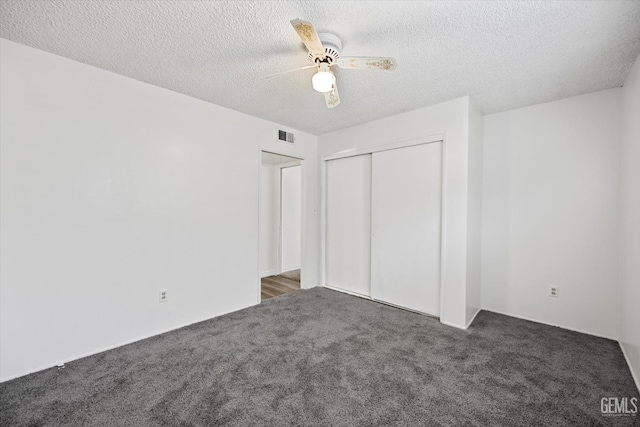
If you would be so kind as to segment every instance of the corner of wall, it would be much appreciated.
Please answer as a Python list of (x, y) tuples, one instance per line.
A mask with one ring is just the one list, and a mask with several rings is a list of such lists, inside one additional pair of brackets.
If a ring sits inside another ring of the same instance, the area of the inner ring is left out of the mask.
[(640, 266), (637, 261), (640, 257), (640, 172), (637, 166), (640, 161), (640, 105), (640, 56), (633, 65), (622, 89), (622, 139), (620, 157), (620, 209), (619, 228), (621, 247), (619, 282), (618, 321), (618, 336), (621, 347), (637, 386), (640, 390), (640, 321)]
[(469, 97), (468, 122), (468, 147), (467, 204), (467, 260), (465, 316), (465, 325), (469, 326), (481, 308), (481, 263), (482, 241), (482, 208), (483, 148), (483, 116), (475, 101)]

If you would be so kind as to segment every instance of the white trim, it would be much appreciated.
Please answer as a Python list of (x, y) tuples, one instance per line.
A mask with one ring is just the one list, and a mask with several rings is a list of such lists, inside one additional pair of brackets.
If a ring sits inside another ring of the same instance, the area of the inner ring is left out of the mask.
[(463, 326), (459, 325), (441, 319), (440, 317), (440, 323), (444, 324), (444, 325), (456, 328), (461, 330), (465, 330), (468, 329)]
[(482, 309), (478, 308), (477, 310), (468, 323), (466, 324), (465, 329), (468, 329), (471, 325), (475, 319), (478, 314), (479, 314)]
[[(306, 258), (306, 253), (307, 223), (306, 219), (307, 211), (307, 183), (306, 178), (307, 168), (305, 158), (282, 153), (278, 150), (264, 149), (258, 146), (258, 196), (258, 233), (257, 294), (256, 304), (261, 304), (261, 285), (262, 273), (260, 269), (261, 219), (262, 185), (262, 159), (263, 153), (267, 153), (274, 154), (295, 159), (282, 165), (284, 167), (297, 166), (301, 166), (301, 237), (300, 262), (301, 278), (300, 285), (301, 289), (305, 289), (306, 279), (303, 279), (303, 271), (302, 266)], [(281, 267), (280, 243), (282, 230), (278, 229), (278, 248), (276, 269), (279, 270)], [(277, 205), (279, 221), (281, 221), (280, 202), (281, 188), (278, 193), (278, 201)], [(279, 167), (280, 171), (279, 178), (281, 187), (281, 169), (280, 165), (273, 165)], [(276, 270), (275, 275), (281, 272)]]
[(263, 272), (261, 272), (260, 275), (261, 278), (277, 275), (279, 274), (277, 270), (275, 269), (271, 270), (270, 270)]
[(444, 323), (442, 319), (445, 319), (445, 285), (446, 257), (445, 244), (447, 237), (446, 231), (447, 227), (447, 212), (446, 208), (447, 204), (447, 171), (447, 135), (445, 131), (441, 136), (442, 140), (441, 188), (441, 233), (440, 237), (441, 241), (440, 250), (440, 309), (439, 318), (442, 324)]
[[(283, 169), (294, 167), (300, 167), (301, 190), (302, 192), (302, 178), (303, 174), (302, 165), (302, 160), (298, 159), (290, 162), (274, 165), (278, 170), (278, 178), (279, 182), (276, 207), (278, 220), (277, 240), (276, 267), (277, 272), (274, 274), (280, 274), (284, 271), (282, 265), (282, 196), (283, 190), (282, 179)], [(300, 256), (300, 264), (297, 269), (302, 270), (302, 241), (301, 239)], [(304, 206), (303, 195), (301, 192), (300, 203)], [(302, 228), (303, 218), (301, 218), (301, 236), (303, 236), (303, 230)], [(301, 216), (303, 211), (302, 206), (301, 207)], [(303, 289), (301, 282), (301, 289)]]
[(262, 207), (262, 199), (263, 195), (262, 188), (263, 175), (262, 170), (262, 164), (263, 152), (260, 148), (257, 153), (258, 173), (258, 180), (257, 184), (258, 188), (258, 198), (257, 221), (258, 236), (257, 257), (257, 283), (256, 304), (261, 303), (261, 264), (260, 266), (261, 258), (261, 246), (262, 242), (261, 233)]
[(491, 309), (483, 308), (481, 310), (516, 318), (550, 326), (552, 326), (588, 335), (615, 341), (618, 339), (612, 337), (589, 332), (579, 329), (556, 324), (551, 323), (526, 317), (507, 313)]
[(412, 309), (391, 303), (382, 300), (378, 300), (373, 298), (371, 298), (372, 301), (377, 303), (395, 308), (412, 313), (429, 317), (433, 319), (435, 319), (439, 321), (440, 319), (437, 315), (433, 315), (433, 314)]
[(261, 164), (262, 162), (262, 152), (290, 158), (294, 159), (297, 161), (304, 161), (305, 159), (304, 157), (300, 157), (295, 155), (287, 154), (280, 152), (278, 152), (275, 150), (260, 148), (259, 147), (260, 156)]
[(0, 383), (8, 381), (27, 375), (52, 368), (84, 358), (118, 348), (127, 345), (160, 335), (179, 329), (192, 325), (206, 321), (250, 307), (257, 305), (255, 304), (222, 312), (214, 316), (208, 317), (157, 332), (156, 332), (137, 338), (120, 342), (117, 344), (105, 347), (98, 350), (85, 353), (75, 356), (59, 360), (59, 361), (32, 369), (0, 379)]
[(636, 375), (635, 371), (634, 371), (629, 358), (622, 343), (623, 342), (618, 341), (624, 357), (631, 373), (632, 377), (634, 380), (636, 387), (640, 393), (640, 378)]
[(301, 166), (301, 160), (296, 160), (285, 163), (284, 163), (273, 165), (281, 169), (292, 167)]
[(324, 285), (325, 288), (338, 292), (361, 298), (366, 300), (387, 306), (395, 308), (412, 313), (425, 316), (434, 319), (439, 320), (439, 317), (432, 314), (415, 310), (410, 309), (394, 304), (386, 302), (381, 300), (377, 300), (371, 297), (366, 295), (353, 292), (339, 288), (328, 285)]
[(321, 160), (325, 161), (354, 156), (375, 153), (375, 152), (384, 151), (416, 145), (420, 145), (434, 142), (443, 141), (445, 133), (441, 131), (441, 133), (434, 134), (427, 136), (418, 137), (380, 145), (367, 147), (355, 148), (344, 150), (325, 157)]
[[(382, 145), (345, 150), (324, 157), (321, 162), (320, 169), (321, 198), (320, 221), (320, 269), (321, 283), (325, 283), (324, 287), (341, 292), (350, 293), (339, 289), (333, 288), (326, 284), (326, 249), (327, 229), (326, 225), (327, 207), (327, 161), (361, 155), (371, 154), (377, 152), (437, 142), (442, 142), (442, 151), (441, 184), (442, 188), (441, 197), (441, 225), (440, 268), (440, 309), (439, 318), (441, 323), (463, 329), (457, 325), (453, 325), (443, 321), (444, 317), (445, 271), (446, 258), (445, 243), (447, 237), (446, 233), (447, 177), (447, 154), (446, 131), (425, 136), (417, 137)], [(358, 296), (362, 295), (352, 294)]]
[(276, 240), (276, 247), (275, 260), (276, 274), (280, 274), (282, 271), (282, 168), (278, 168), (276, 164), (277, 170), (277, 192), (275, 196), (275, 204), (277, 221)]
[(374, 212), (373, 207), (374, 199), (373, 194), (374, 186), (373, 182), (374, 162), (373, 154), (365, 154), (369, 156), (368, 162), (369, 166), (369, 192), (368, 196), (369, 202), (369, 249), (368, 253), (369, 261), (369, 275), (368, 292), (373, 301), (372, 293), (374, 272), (373, 263), (373, 249), (375, 236), (373, 232), (374, 228), (374, 218), (373, 214)]
[(320, 263), (319, 267), (320, 279), (320, 283), (326, 286), (326, 251), (327, 229), (326, 225), (327, 209), (327, 161), (320, 161), (319, 179), (320, 203), (319, 209), (320, 221)]
[(353, 292), (339, 288), (324, 284), (326, 285), (322, 286), (324, 287), (333, 291), (334, 291), (362, 298), (367, 300), (374, 301), (371, 297), (366, 295)]

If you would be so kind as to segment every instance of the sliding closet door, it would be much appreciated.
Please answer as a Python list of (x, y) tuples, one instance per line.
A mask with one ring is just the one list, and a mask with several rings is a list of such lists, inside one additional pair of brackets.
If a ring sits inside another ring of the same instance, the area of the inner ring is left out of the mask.
[(371, 155), (362, 155), (327, 161), (326, 272), (326, 285), (369, 297), (370, 293), (370, 241), (371, 225), (370, 221), (371, 209)]
[(371, 295), (374, 299), (439, 317), (440, 297), (440, 279), (442, 146), (440, 142), (432, 143), (373, 153), (372, 162), (372, 198)]

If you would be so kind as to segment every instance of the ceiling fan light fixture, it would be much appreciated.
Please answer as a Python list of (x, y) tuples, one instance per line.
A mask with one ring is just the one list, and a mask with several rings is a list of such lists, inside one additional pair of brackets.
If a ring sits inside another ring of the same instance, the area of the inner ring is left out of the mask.
[[(396, 66), (395, 60), (390, 57), (367, 57), (355, 56), (345, 57), (341, 56), (342, 42), (336, 35), (329, 33), (317, 33), (312, 22), (300, 19), (296, 19), (289, 21), (308, 51), (307, 56), (312, 65), (299, 67), (293, 71), (317, 67), (317, 71), (312, 78), (312, 87), (316, 91), (324, 94), (325, 101), (327, 108), (333, 108), (340, 104), (340, 99), (335, 76), (331, 70), (331, 66), (336, 66), (341, 69), (354, 70), (379, 70), (392, 71)], [(278, 73), (268, 77), (284, 73)]]
[(328, 65), (321, 65), (319, 70), (312, 78), (312, 83), (313, 89), (319, 92), (323, 93), (330, 92), (333, 88), (335, 84), (336, 79), (334, 74), (330, 71)]

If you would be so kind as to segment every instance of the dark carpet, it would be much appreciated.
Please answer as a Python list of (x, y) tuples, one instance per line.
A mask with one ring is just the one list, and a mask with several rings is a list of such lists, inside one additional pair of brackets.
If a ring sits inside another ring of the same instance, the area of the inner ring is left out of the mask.
[(467, 332), (448, 327), (431, 318), (328, 290), (316, 288), (272, 299), (260, 305), (69, 363), (64, 369), (53, 368), (0, 384), (0, 425), (160, 426), (284, 426), (467, 425), (478, 426), (639, 425), (640, 417), (603, 417), (599, 400), (603, 397), (639, 396), (617, 342), (482, 311)]

